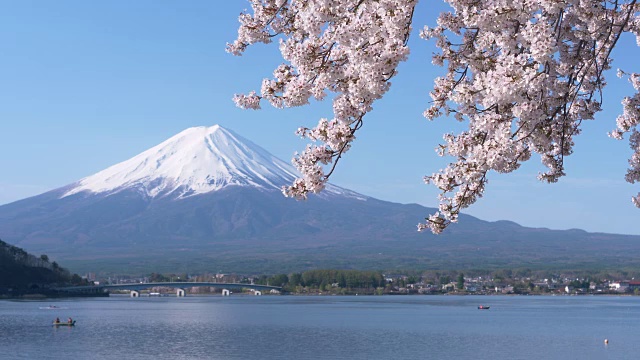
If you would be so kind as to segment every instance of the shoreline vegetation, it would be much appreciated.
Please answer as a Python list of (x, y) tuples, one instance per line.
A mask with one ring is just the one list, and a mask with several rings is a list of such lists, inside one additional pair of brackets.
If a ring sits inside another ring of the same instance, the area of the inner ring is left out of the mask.
[[(624, 271), (576, 272), (561, 272), (522, 270), (513, 271), (503, 269), (489, 272), (471, 271), (467, 274), (455, 271), (432, 271), (397, 273), (374, 271), (324, 269), (286, 274), (266, 275), (210, 274), (192, 275), (184, 273), (180, 274), (165, 274), (153, 273), (148, 276), (140, 277), (123, 276), (119, 277), (110, 277), (106, 282), (114, 284), (141, 283), (185, 282), (184, 288), (189, 295), (219, 294), (223, 288), (203, 287), (189, 288), (188, 282), (242, 283), (247, 284), (246, 292), (251, 288), (251, 284), (283, 287), (283, 293), (294, 295), (481, 295), (640, 295), (640, 282), (633, 280), (640, 274)], [(169, 288), (156, 287), (142, 292), (169, 294), (174, 291)]]
[[(82, 293), (71, 293), (55, 290), (60, 287), (100, 284), (115, 284), (169, 282), (185, 282), (185, 290), (190, 294), (217, 294), (223, 289), (203, 287), (188, 288), (188, 282), (242, 283), (247, 285), (246, 290), (251, 289), (251, 284), (282, 287), (284, 293), (294, 295), (513, 295), (640, 295), (640, 275), (640, 271), (623, 269), (611, 270), (572, 270), (574, 271), (518, 269), (465, 270), (466, 274), (455, 270), (397, 270), (393, 272), (364, 270), (319, 269), (285, 274), (266, 275), (212, 274), (168, 274), (152, 273), (147, 276), (113, 276), (98, 278), (92, 273), (82, 276), (72, 274), (54, 261), (50, 262), (47, 255), (36, 256), (0, 240), (0, 299), (33, 299), (110, 296), (109, 294), (90, 291)], [(166, 289), (155, 288), (154, 293), (170, 292)]]
[(0, 299), (19, 298), (32, 299), (74, 296), (53, 289), (60, 286), (89, 285), (88, 281), (77, 274), (73, 274), (54, 261), (50, 261), (48, 255), (35, 256), (18, 247), (6, 243), (0, 239)]

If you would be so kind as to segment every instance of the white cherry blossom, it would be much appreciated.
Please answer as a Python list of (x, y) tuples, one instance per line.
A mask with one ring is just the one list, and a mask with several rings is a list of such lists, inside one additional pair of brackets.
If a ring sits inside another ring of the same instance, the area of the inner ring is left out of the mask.
[[(434, 41), (441, 51), (431, 58), (434, 65), (445, 67), (446, 73), (435, 80), (431, 93), (432, 102), (423, 114), (429, 119), (445, 116), (467, 123), (468, 129), (458, 134), (446, 134), (436, 152), (457, 159), (443, 169), (424, 178), (441, 190), (438, 211), (417, 228), (439, 233), (458, 218), (459, 212), (482, 197), (490, 172), (510, 173), (537, 153), (547, 170), (538, 176), (542, 181), (555, 182), (564, 175), (564, 159), (573, 153), (574, 136), (579, 134), (582, 121), (592, 120), (601, 107), (601, 94), (606, 85), (604, 74), (612, 65), (611, 52), (623, 33), (633, 33), (640, 45), (640, 6), (636, 0), (447, 0), (452, 10), (440, 14), (432, 27), (424, 27), (420, 37)], [(373, 104), (388, 91), (399, 64), (409, 57), (408, 41), (417, 0), (251, 0), (252, 13), (241, 14), (237, 39), (226, 48), (231, 53), (240, 56), (249, 45), (277, 40), (285, 63), (275, 68), (272, 79), (264, 79), (259, 94), (236, 95), (234, 99), (239, 107), (259, 110), (262, 98), (277, 108), (307, 105), (311, 98), (322, 100), (330, 93), (333, 100), (333, 119), (321, 119), (314, 128), (299, 128), (297, 133), (313, 142), (292, 160), (303, 176), (282, 191), (288, 196), (305, 199), (308, 193), (322, 190), (340, 158), (348, 151)], [(626, 180), (632, 183), (640, 180), (640, 73), (626, 73), (623, 69), (618, 76), (627, 76), (637, 92), (622, 100), (623, 109), (610, 136), (620, 140), (628, 133), (632, 154)], [(640, 207), (639, 193), (631, 200)]]

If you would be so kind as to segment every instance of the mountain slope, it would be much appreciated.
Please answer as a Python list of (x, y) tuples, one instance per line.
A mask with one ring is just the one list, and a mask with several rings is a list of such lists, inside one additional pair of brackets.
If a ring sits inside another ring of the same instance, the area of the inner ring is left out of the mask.
[(0, 235), (9, 242), (38, 253), (46, 253), (75, 269), (90, 270), (189, 271), (284, 271), (326, 267), (373, 269), (573, 266), (584, 267), (603, 266), (608, 263), (640, 265), (640, 261), (633, 255), (640, 250), (640, 236), (593, 234), (578, 230), (559, 231), (525, 228), (509, 221), (489, 222), (466, 216), (440, 236), (416, 232), (416, 225), (425, 215), (434, 211), (415, 204), (405, 205), (376, 200), (332, 185), (322, 194), (301, 202), (283, 197), (279, 189), (295, 176), (295, 170), (260, 147), (219, 126), (188, 129), (160, 144), (128, 160), (62, 188), (0, 207)]

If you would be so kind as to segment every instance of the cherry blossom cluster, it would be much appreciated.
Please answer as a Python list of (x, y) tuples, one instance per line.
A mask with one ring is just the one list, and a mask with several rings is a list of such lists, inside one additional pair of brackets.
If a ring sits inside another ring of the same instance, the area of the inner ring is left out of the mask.
[[(437, 79), (431, 95), (433, 103), (424, 113), (427, 118), (452, 115), (458, 120), (469, 122), (468, 130), (456, 135), (446, 134), (442, 145), (437, 150), (441, 156), (452, 156), (458, 159), (439, 172), (424, 179), (441, 189), (439, 211), (427, 218), (425, 223), (418, 225), (419, 230), (428, 229), (437, 234), (458, 218), (460, 210), (476, 202), (483, 194), (490, 171), (508, 173), (515, 170), (534, 153), (538, 154), (547, 170), (538, 176), (542, 181), (555, 182), (564, 174), (564, 158), (573, 152), (573, 137), (579, 134), (582, 120), (591, 120), (601, 108), (601, 92), (606, 83), (603, 74), (611, 65), (610, 53), (624, 32), (637, 32), (639, 7), (634, 1), (559, 0), (447, 0), (454, 11), (441, 14), (435, 27), (422, 29), (421, 37), (435, 40), (441, 52), (433, 56), (433, 64), (447, 67), (446, 75)], [(632, 182), (640, 179), (639, 137), (634, 129), (640, 120), (637, 95), (624, 101), (624, 113), (618, 120), (618, 129), (614, 135), (619, 136), (624, 132), (632, 131), (631, 142), (635, 150), (627, 180)]]
[[(640, 182), (640, 132), (636, 129), (640, 123), (640, 74), (636, 73), (631, 73), (628, 77), (633, 86), (636, 91), (635, 95), (630, 97), (626, 97), (622, 100), (623, 112), (617, 119), (617, 128), (608, 134), (613, 138), (622, 139), (625, 133), (631, 133), (629, 137), (630, 147), (634, 151), (629, 161), (630, 166), (625, 177), (626, 181), (631, 183)], [(637, 207), (640, 207), (640, 193), (631, 199)], [(621, 78), (625, 73), (619, 70), (618, 74)], [(640, 45), (640, 35), (638, 41)]]
[(410, 27), (416, 0), (251, 0), (253, 14), (244, 13), (240, 15), (240, 26), (237, 39), (227, 46), (227, 51), (240, 56), (248, 46), (255, 43), (269, 43), (275, 38), (279, 39), (281, 53), (286, 63), (279, 66), (274, 70), (272, 79), (264, 79), (259, 93), (253, 92), (234, 96), (234, 100), (239, 107), (259, 110), (262, 99), (279, 108), (308, 105), (310, 97), (322, 101), (329, 91), (333, 93), (333, 119), (321, 119), (314, 128), (301, 128), (296, 131), (299, 135), (312, 141), (302, 153), (296, 155), (293, 162), (303, 176), (282, 190), (287, 196), (306, 198), (309, 192), (315, 193), (322, 190), (341, 156), (348, 151), (358, 129), (363, 125), (363, 116), (371, 110), (373, 102), (381, 98), (390, 88), (390, 80), (397, 72), (397, 65), (408, 57), (409, 50), (406, 44), (410, 33)]
[[(433, 56), (432, 63), (446, 68), (445, 74), (437, 79), (431, 92), (432, 104), (423, 114), (429, 119), (446, 116), (468, 124), (468, 129), (458, 134), (445, 134), (443, 143), (436, 149), (441, 156), (453, 156), (456, 160), (424, 180), (441, 189), (438, 212), (427, 218), (417, 229), (440, 233), (451, 223), (457, 221), (460, 211), (474, 203), (483, 195), (490, 172), (510, 173), (537, 153), (546, 169), (539, 177), (542, 181), (555, 182), (564, 175), (564, 158), (573, 152), (574, 136), (579, 134), (582, 121), (594, 119), (602, 104), (601, 94), (606, 84), (604, 72), (612, 67), (611, 52), (624, 32), (634, 34), (640, 46), (640, 6), (636, 0), (446, 0), (453, 10), (440, 14), (435, 27), (425, 27), (421, 32), (422, 38), (434, 40), (441, 51)], [(416, 0), (251, 0), (252, 14), (242, 13), (237, 39), (226, 47), (230, 53), (241, 55), (249, 45), (278, 39), (285, 63), (274, 70), (272, 79), (263, 80), (260, 91), (234, 96), (235, 103), (242, 108), (259, 109), (263, 99), (278, 108), (307, 105), (311, 98), (322, 100), (330, 93), (333, 100), (333, 119), (321, 119), (314, 128), (300, 128), (297, 133), (313, 142), (292, 160), (303, 176), (282, 191), (289, 196), (305, 199), (308, 193), (321, 191), (342, 155), (349, 150), (365, 114), (372, 110), (372, 104), (388, 91), (398, 64), (409, 56), (408, 41)], [(633, 183), (640, 179), (640, 74), (620, 71), (620, 76), (627, 76), (637, 92), (623, 100), (623, 112), (610, 136), (621, 139), (627, 132), (633, 152), (626, 180)], [(640, 193), (632, 201), (640, 207)]]

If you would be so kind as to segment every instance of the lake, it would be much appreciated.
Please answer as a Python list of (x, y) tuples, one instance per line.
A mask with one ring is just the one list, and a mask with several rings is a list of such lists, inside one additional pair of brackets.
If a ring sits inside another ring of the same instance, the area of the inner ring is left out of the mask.
[[(80, 299), (36, 301), (0, 300), (0, 359), (249, 359), (385, 359), (408, 358), (443, 359), (637, 359), (640, 330), (640, 297), (594, 296), (256, 296), (149, 297), (131, 298), (122, 296)], [(69, 316), (77, 320), (76, 327), (54, 327), (50, 324), (56, 316), (65, 321)], [(477, 310), (479, 304), (490, 306), (490, 310)], [(62, 309), (43, 309), (54, 304)]]

